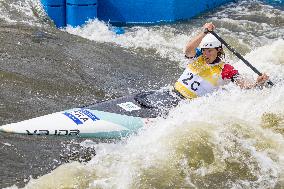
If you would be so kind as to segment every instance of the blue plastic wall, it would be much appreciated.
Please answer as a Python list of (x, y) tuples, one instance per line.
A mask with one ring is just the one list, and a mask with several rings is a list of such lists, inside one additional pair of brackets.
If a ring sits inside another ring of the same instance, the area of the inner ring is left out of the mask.
[(80, 26), (90, 19), (98, 18), (97, 17), (97, 6), (95, 5), (80, 6), (76, 5), (68, 5), (67, 3), (66, 12), (66, 24), (71, 26), (74, 27)]
[(66, 7), (64, 6), (46, 6), (44, 5), (43, 7), (46, 12), (50, 18), (52, 21), (53, 19), (53, 21), (57, 28), (62, 28), (66, 26)]
[(110, 23), (142, 23), (150, 23), (167, 22), (185, 19), (188, 19), (201, 13), (226, 3), (234, 1), (235, 0), (99, 0), (98, 13), (98, 19), (106, 21), (110, 21)]
[(175, 21), (175, 16), (173, 11), (174, 4), (173, 0), (100, 0), (98, 10), (98, 17), (100, 20), (109, 21), (112, 23), (151, 23), (163, 21)]
[(41, 0), (44, 7), (48, 14), (54, 21), (57, 27), (65, 26), (66, 24), (75, 27), (83, 24), (90, 19), (96, 18), (114, 24), (141, 24), (165, 22), (170, 22), (187, 19), (194, 17), (201, 13), (226, 3), (234, 1), (235, 0)]
[(74, 27), (80, 26), (90, 19), (98, 18), (97, 17), (97, 0), (67, 0), (66, 3), (66, 24), (71, 26)]
[(90, 5), (97, 4), (97, 0), (67, 0), (66, 4), (67, 2), (67, 4), (80, 5)]
[(66, 25), (66, 1), (64, 0), (41, 0), (41, 2), (43, 6), (44, 9), (48, 15), (54, 22), (56, 26), (57, 27), (59, 28), (67, 26)]
[(66, 2), (66, 0), (41, 0), (41, 2), (43, 5), (54, 6), (65, 6)]
[(67, 0), (66, 3), (66, 24), (71, 26), (74, 27), (80, 26), (90, 19), (98, 18), (97, 17), (97, 0)]
[(191, 18), (200, 14), (200, 13), (208, 11), (213, 9), (224, 4), (234, 1), (232, 0), (174, 0), (174, 8), (175, 20), (183, 20)]

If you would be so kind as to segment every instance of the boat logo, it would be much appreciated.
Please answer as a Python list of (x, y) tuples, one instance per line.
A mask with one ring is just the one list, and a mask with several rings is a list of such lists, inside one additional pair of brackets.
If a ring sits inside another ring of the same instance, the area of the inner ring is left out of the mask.
[(141, 108), (133, 103), (131, 102), (124, 102), (126, 103), (116, 104), (125, 110), (130, 112), (134, 110), (140, 110)]
[(74, 136), (78, 136), (80, 132), (79, 130), (37, 130), (29, 131), (31, 130), (26, 130), (27, 134), (30, 135), (56, 135), (60, 136), (64, 135), (67, 136), (65, 135)]
[(65, 115), (73, 121), (78, 125), (84, 124), (86, 121), (90, 120), (94, 121), (101, 120), (98, 117), (86, 109), (77, 109), (75, 110), (74, 110), (70, 112), (64, 112), (63, 114)]

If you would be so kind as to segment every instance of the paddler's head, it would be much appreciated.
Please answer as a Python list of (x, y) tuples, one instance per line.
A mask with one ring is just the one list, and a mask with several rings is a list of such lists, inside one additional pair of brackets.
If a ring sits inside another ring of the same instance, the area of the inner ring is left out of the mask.
[(218, 59), (221, 58), (222, 54), (223, 56), (224, 54), (221, 42), (213, 35), (209, 33), (201, 40), (200, 46), (203, 56), (205, 59), (206, 63), (210, 64), (211, 63), (212, 63)]

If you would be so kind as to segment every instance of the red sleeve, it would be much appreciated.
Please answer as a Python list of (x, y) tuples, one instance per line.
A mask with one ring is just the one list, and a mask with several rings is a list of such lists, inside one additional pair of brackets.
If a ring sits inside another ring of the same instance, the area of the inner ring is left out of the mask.
[(221, 77), (222, 75), (222, 79), (231, 79), (233, 82), (234, 76), (238, 75), (238, 70), (235, 70), (234, 67), (229, 64), (225, 64), (222, 70)]

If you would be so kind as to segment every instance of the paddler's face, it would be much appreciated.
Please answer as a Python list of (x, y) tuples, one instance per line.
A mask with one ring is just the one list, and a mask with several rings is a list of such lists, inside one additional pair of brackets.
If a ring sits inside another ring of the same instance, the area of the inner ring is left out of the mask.
[(212, 63), (217, 57), (218, 55), (218, 50), (215, 48), (204, 48), (206, 49), (202, 49), (202, 53), (204, 57), (207, 64), (208, 64)]

